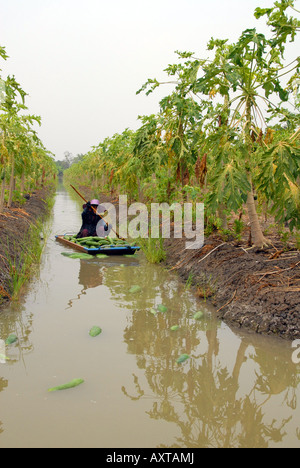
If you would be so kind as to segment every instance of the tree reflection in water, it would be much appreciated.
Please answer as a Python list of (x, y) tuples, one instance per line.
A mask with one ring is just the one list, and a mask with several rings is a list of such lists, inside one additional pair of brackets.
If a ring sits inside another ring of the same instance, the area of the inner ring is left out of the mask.
[[(199, 336), (204, 335), (197, 324), (181, 323), (181, 333), (176, 337), (166, 330), (164, 321), (160, 316), (155, 330), (149, 337), (148, 330), (145, 334), (141, 331), (149, 328), (138, 326), (142, 314), (134, 311), (132, 323), (125, 331), (124, 337), (130, 351), (136, 354), (138, 367), (144, 370), (152, 395), (147, 395), (154, 401), (148, 413), (151, 418), (163, 420), (174, 423), (180, 428), (181, 436), (176, 439), (176, 447), (268, 447), (270, 442), (275, 443), (282, 441), (285, 435), (285, 427), (292, 417), (284, 419), (274, 414), (271, 422), (265, 422), (264, 406), (273, 395), (281, 394), (281, 404), (291, 404), (296, 409), (295, 391), (298, 381), (296, 373), (283, 357), (267, 359), (264, 351), (257, 349), (250, 359), (247, 351), (250, 345), (243, 339), (236, 354), (234, 366), (231, 372), (226, 365), (222, 365), (218, 359), (219, 348), (217, 336), (218, 328), (204, 332), (207, 343), (206, 352), (198, 353)], [(255, 366), (255, 374), (247, 393), (240, 393), (240, 378), (242, 366), (247, 366), (247, 360), (251, 361), (249, 367)], [(137, 395), (131, 396), (123, 386), (122, 392), (133, 400), (147, 397), (146, 392), (139, 383), (138, 376), (133, 376)], [(185, 348), (191, 355), (190, 361), (181, 367), (176, 364), (176, 350)], [(139, 330), (138, 344), (134, 345), (135, 341), (129, 340)], [(287, 395), (292, 394), (292, 399)]]
[[(299, 383), (299, 373), (292, 362), (290, 348), (273, 344), (273, 340), (266, 341), (252, 335), (239, 337), (231, 331), (224, 332), (224, 328), (204, 306), (205, 319), (197, 322), (192, 317), (201, 305), (191, 293), (186, 292), (177, 279), (173, 279), (161, 269), (144, 266), (142, 278), (138, 267), (129, 273), (123, 269), (105, 272), (105, 284), (110, 288), (112, 296), (120, 307), (131, 309), (132, 314), (124, 331), (124, 340), (127, 345), (128, 352), (136, 356), (137, 367), (142, 371), (140, 376), (133, 374), (133, 390), (122, 386), (122, 393), (133, 401), (149, 399), (149, 409), (147, 413), (151, 418), (176, 424), (181, 433), (174, 442), (174, 447), (268, 447), (284, 441), (287, 426), (295, 416), (297, 404), (297, 387)], [(148, 311), (160, 303), (166, 304), (168, 312), (154, 316)], [(127, 292), (133, 284), (140, 284), (142, 293), (133, 297)], [(187, 353), (192, 357), (182, 365), (175, 363), (181, 353)], [(169, 327), (176, 324), (180, 326), (178, 331), (172, 332)], [(284, 411), (275, 411), (285, 405)]]

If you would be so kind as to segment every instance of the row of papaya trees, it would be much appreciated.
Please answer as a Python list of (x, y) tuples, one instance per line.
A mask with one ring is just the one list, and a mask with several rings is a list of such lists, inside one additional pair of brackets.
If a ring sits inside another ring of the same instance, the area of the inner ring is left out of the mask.
[(269, 243), (263, 233), (258, 212), (262, 209), (292, 231), (300, 229), (300, 149), (299, 114), (300, 56), (286, 64), (285, 59), (286, 48), (289, 42), (294, 42), (300, 27), (294, 0), (279, 0), (270, 8), (256, 8), (255, 17), (265, 19), (270, 31), (268, 36), (253, 29), (243, 31), (236, 43), (230, 44), (228, 40), (211, 39), (208, 44), (210, 59), (197, 58), (194, 53), (177, 51), (177, 62), (164, 70), (168, 78), (163, 82), (150, 78), (137, 93), (144, 92), (148, 95), (166, 84), (172, 85), (172, 91), (161, 100), (158, 114), (139, 117), (141, 124), (137, 131), (127, 129), (122, 133), (107, 138), (94, 147), (76, 164), (72, 165), (65, 174), (66, 179), (93, 186), (98, 190), (116, 190), (127, 194), (133, 200), (165, 202), (192, 200), (204, 202), (208, 213), (219, 218), (224, 228), (230, 215), (245, 209), (249, 216), (253, 245), (261, 247)]
[[(33, 190), (45, 184), (46, 179), (55, 177), (57, 171), (52, 154), (46, 150), (35, 129), (35, 125), (41, 126), (41, 117), (27, 113), (28, 109), (25, 104), (26, 93), (16, 80), (15, 76), (2, 77), (0, 68), (0, 214), (3, 210), (6, 203), (8, 208), (10, 208), (15, 198)], [(5, 48), (0, 46), (0, 60), (6, 61), (8, 58)]]

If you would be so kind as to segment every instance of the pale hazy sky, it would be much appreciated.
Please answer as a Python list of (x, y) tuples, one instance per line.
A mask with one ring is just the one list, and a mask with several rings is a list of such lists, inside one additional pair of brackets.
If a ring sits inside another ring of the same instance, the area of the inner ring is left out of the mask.
[[(135, 93), (148, 78), (163, 80), (167, 77), (163, 72), (167, 65), (176, 61), (175, 50), (195, 52), (195, 56), (205, 58), (209, 55), (205, 47), (211, 37), (236, 40), (244, 29), (255, 27), (266, 32), (264, 20), (257, 21), (252, 14), (257, 6), (268, 7), (273, 5), (273, 0), (152, 0), (148, 1), (140, 0), (0, 0), (0, 45), (5, 47), (10, 58), (6, 63), (1, 60), (2, 75), (13, 74), (29, 96), (26, 101), (30, 113), (42, 116), (42, 127), (37, 131), (45, 146), (54, 153), (57, 159), (63, 159), (65, 150), (75, 154), (87, 152), (105, 138), (121, 132), (127, 127), (136, 130), (140, 124), (136, 117), (158, 112), (158, 101), (172, 89), (166, 87), (148, 97)], [(290, 45), (293, 58), (299, 53), (299, 39), (297, 44)]]

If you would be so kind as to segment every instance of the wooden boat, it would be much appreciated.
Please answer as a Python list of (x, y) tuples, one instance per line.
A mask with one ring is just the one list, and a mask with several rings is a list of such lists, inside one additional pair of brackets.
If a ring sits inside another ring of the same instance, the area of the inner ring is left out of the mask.
[(125, 246), (119, 245), (121, 246), (115, 245), (110, 245), (93, 248), (88, 248), (77, 244), (66, 239), (65, 239), (64, 235), (57, 235), (56, 240), (61, 243), (80, 252), (85, 253), (92, 255), (104, 254), (107, 255), (133, 255), (141, 248), (137, 246), (131, 246), (123, 245)]

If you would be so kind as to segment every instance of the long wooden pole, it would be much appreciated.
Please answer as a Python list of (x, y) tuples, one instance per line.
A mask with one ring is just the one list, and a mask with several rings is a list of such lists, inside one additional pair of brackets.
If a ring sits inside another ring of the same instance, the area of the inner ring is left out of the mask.
[[(80, 196), (85, 203), (89, 203), (88, 202), (83, 196), (74, 186), (70, 184), (71, 188)], [(94, 211), (94, 213), (102, 219), (105, 223), (108, 228), (108, 224), (105, 220), (97, 211), (92, 205), (91, 207)], [(122, 238), (121, 238), (117, 231), (111, 230), (118, 236), (116, 237), (123, 239), (121, 240), (126, 240)]]
[[(85, 200), (85, 203), (89, 203), (88, 202), (78, 190), (72, 185), (70, 185), (73, 190), (81, 197), (84, 202)], [(104, 219), (101, 217), (102, 216), (98, 214), (96, 209), (92, 206), (91, 207), (95, 213), (96, 214), (101, 218)], [(106, 222), (105, 219), (104, 221)]]

